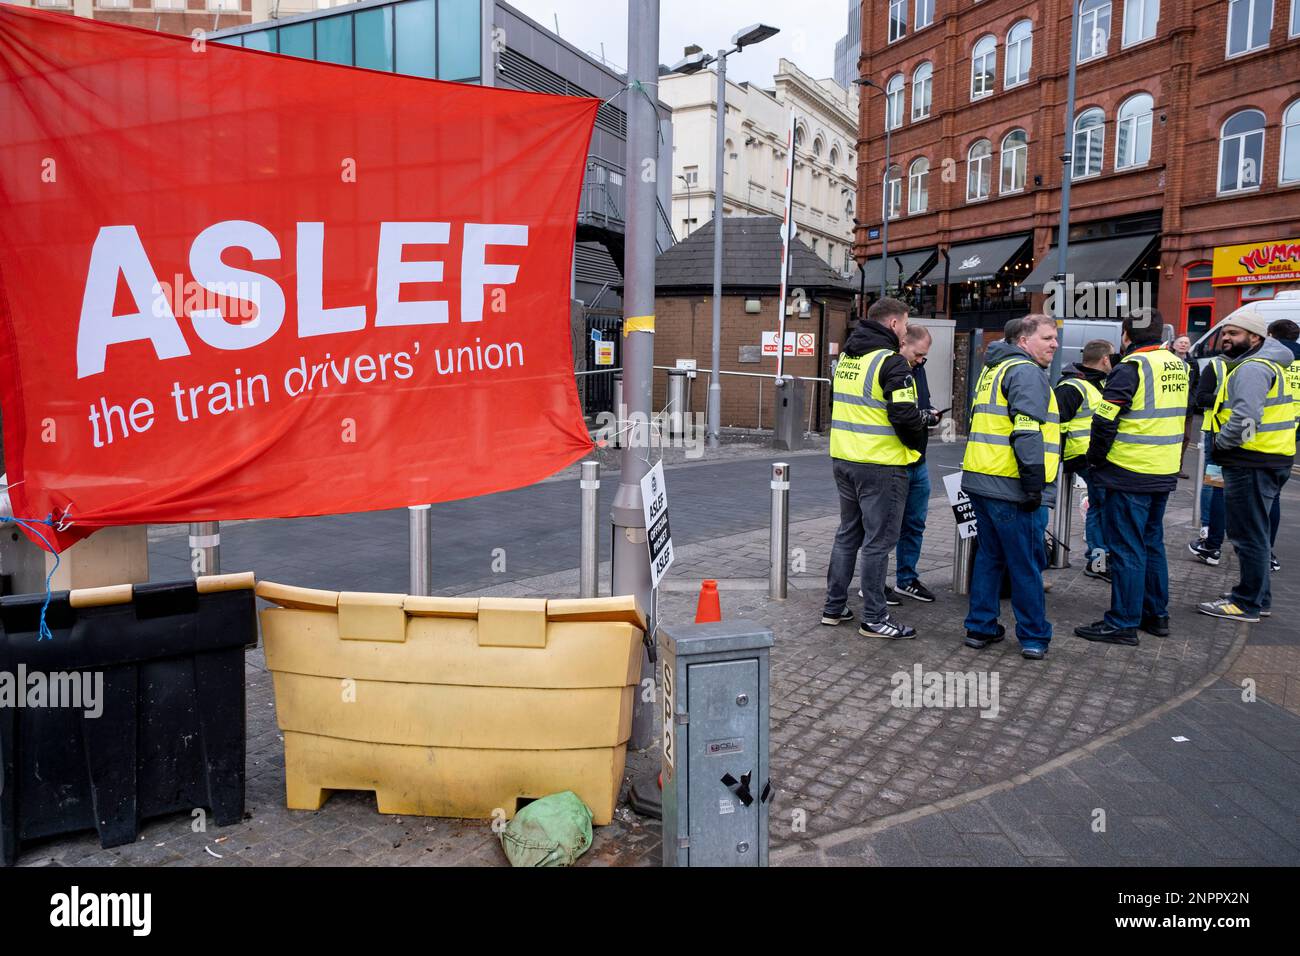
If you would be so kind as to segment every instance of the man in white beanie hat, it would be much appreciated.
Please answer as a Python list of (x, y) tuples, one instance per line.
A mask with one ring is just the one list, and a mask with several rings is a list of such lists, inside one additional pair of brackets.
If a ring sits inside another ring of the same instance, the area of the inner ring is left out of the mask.
[(1241, 579), (1228, 595), (1197, 605), (1201, 614), (1253, 623), (1270, 613), (1270, 509), (1290, 474), (1296, 450), (1294, 399), (1285, 370), (1295, 357), (1288, 347), (1268, 335), (1268, 319), (1249, 306), (1236, 310), (1221, 323), (1221, 348), (1228, 362), (1213, 405), (1207, 414), (1215, 462), (1223, 467), (1227, 536), (1237, 550)]

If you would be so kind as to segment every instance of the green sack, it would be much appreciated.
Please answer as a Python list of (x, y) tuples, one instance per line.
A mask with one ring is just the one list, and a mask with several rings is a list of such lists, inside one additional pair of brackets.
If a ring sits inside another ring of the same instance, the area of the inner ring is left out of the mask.
[(511, 865), (517, 867), (544, 867), (572, 865), (592, 844), (592, 813), (579, 797), (569, 790), (533, 801), (520, 810), (500, 835), (502, 847)]

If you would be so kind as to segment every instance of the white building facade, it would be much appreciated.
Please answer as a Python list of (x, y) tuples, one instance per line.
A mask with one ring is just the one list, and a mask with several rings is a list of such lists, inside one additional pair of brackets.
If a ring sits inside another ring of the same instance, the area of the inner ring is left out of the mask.
[[(836, 271), (846, 275), (853, 267), (852, 248), (857, 179), (858, 95), (827, 79), (814, 79), (788, 60), (781, 59), (772, 91), (728, 81), (726, 96), (723, 215), (782, 215), (785, 201), (786, 134), (791, 111), (797, 119), (793, 211), (797, 230), (803, 241)], [(672, 222), (679, 240), (712, 219), (716, 197), (716, 71), (705, 71), (692, 75), (661, 75), (658, 95), (673, 111), (673, 159)]]

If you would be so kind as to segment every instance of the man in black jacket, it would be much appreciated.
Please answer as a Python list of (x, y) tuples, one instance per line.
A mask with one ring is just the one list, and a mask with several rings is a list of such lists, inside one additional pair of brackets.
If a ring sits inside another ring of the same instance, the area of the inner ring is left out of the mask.
[(1088, 508), (1085, 521), (1085, 545), (1087, 552), (1084, 570), (1085, 575), (1109, 582), (1110, 577), (1105, 558), (1106, 548), (1102, 517), (1106, 489), (1092, 480), (1086, 457), (1091, 438), (1092, 416), (1101, 400), (1106, 378), (1111, 369), (1112, 342), (1097, 338), (1085, 344), (1079, 362), (1066, 367), (1055, 389), (1061, 427), (1062, 463), (1068, 480), (1076, 473), (1083, 477), (1088, 489)]
[(889, 554), (899, 537), (909, 485), (907, 466), (918, 460), (925, 443), (926, 432), (910, 365), (899, 353), (900, 340), (907, 330), (908, 306), (892, 298), (883, 298), (872, 305), (866, 319), (851, 332), (834, 375), (830, 453), (840, 498), (841, 516), (829, 564), (822, 624), (833, 625), (853, 617), (846, 600), (859, 549), (861, 553), (861, 583), (864, 605), (859, 634), (895, 640), (914, 638), (917, 631), (889, 617), (884, 593)]

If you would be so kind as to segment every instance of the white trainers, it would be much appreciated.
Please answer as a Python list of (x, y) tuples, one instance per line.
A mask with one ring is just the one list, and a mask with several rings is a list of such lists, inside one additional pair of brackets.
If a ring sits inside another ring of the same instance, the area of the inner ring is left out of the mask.
[(917, 633), (915, 629), (909, 626), (902, 624), (887, 616), (883, 621), (862, 625), (859, 629), (859, 635), (866, 637), (879, 637), (892, 640), (903, 640), (915, 638)]

